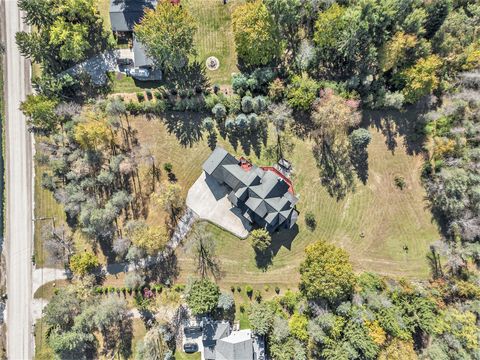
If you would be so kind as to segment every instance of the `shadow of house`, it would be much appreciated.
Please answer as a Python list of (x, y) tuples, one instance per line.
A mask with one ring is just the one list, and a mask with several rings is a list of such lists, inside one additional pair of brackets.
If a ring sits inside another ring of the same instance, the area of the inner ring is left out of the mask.
[(270, 246), (263, 252), (256, 251), (255, 258), (256, 264), (258, 268), (265, 270), (272, 264), (273, 259), (278, 253), (282, 247), (287, 248), (290, 252), (293, 241), (299, 232), (299, 228), (296, 223), (292, 228), (282, 231), (275, 232), (272, 236), (272, 240)]

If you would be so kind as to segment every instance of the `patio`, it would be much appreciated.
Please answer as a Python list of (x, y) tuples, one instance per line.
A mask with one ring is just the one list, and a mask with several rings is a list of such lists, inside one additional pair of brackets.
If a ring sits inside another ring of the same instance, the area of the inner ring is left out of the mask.
[(187, 206), (197, 214), (202, 219), (207, 220), (230, 232), (236, 236), (243, 239), (247, 237), (251, 228), (250, 223), (243, 217), (238, 209), (232, 206), (227, 197), (229, 191), (226, 187), (221, 185), (214, 179), (210, 177), (207, 178), (204, 171), (189, 190), (186, 201)]

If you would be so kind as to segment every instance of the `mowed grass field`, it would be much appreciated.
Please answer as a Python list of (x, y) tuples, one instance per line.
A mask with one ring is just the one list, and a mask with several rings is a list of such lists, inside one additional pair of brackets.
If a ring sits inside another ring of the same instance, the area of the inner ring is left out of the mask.
[[(248, 284), (260, 286), (267, 284), (273, 286), (277, 284), (283, 288), (295, 286), (299, 280), (298, 267), (302, 260), (306, 245), (322, 239), (333, 243), (347, 250), (357, 271), (367, 270), (396, 277), (426, 278), (429, 274), (426, 258), (430, 243), (438, 239), (440, 235), (428, 209), (424, 190), (419, 178), (423, 161), (421, 155), (409, 155), (403, 146), (404, 138), (397, 136), (396, 141), (398, 145), (394, 153), (388, 149), (385, 136), (379, 128), (366, 124), (372, 134), (372, 141), (368, 148), (369, 158), (369, 177), (366, 184), (357, 181), (355, 192), (349, 194), (341, 201), (332, 198), (320, 183), (319, 174), (311, 150), (311, 143), (307, 140), (297, 140), (294, 152), (290, 158), (295, 171), (294, 186), (300, 200), (297, 206), (300, 213), (297, 235), (292, 231), (284, 231), (273, 236), (277, 249), (271, 265), (266, 271), (257, 267), (254, 252), (247, 240), (241, 240), (211, 224), (207, 224), (206, 228), (214, 237), (224, 273), (221, 283), (226, 286)], [(174, 135), (169, 134), (162, 122), (137, 118), (134, 123), (139, 132), (139, 141), (152, 149), (158, 163), (170, 162), (185, 194), (200, 174), (202, 164), (211, 152), (204, 139), (190, 147), (182, 147)], [(178, 253), (181, 270), (180, 281), (184, 281), (195, 272), (193, 261), (188, 253), (179, 248)], [(314, 231), (308, 230), (304, 222), (304, 215), (308, 210), (315, 214), (317, 225)], [(402, 176), (406, 182), (406, 187), (403, 191), (395, 187), (395, 176)], [(256, 164), (268, 164), (262, 159), (257, 159), (253, 153), (248, 157)], [(230, 151), (234, 151), (229, 143), (220, 138), (218, 143)], [(242, 152), (238, 147), (236, 154), (241, 156)], [(408, 247), (408, 252), (403, 250), (404, 245)]]
[(229, 85), (231, 81), (231, 73), (238, 72), (237, 65), (237, 59), (231, 20), (232, 12), (238, 5), (243, 4), (246, 0), (229, 0), (225, 6), (222, 0), (182, 0), (182, 4), (187, 7), (190, 13), (194, 17), (198, 29), (195, 38), (195, 44), (197, 52), (197, 60), (204, 65), (208, 57), (215, 56), (219, 61), (220, 65), (218, 69), (214, 71), (207, 70), (207, 75), (211, 81), (211, 84)]

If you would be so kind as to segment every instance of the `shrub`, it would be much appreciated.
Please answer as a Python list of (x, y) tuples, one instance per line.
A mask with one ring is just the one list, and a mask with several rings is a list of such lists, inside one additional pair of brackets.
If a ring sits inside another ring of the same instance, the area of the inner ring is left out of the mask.
[(212, 109), (212, 113), (217, 121), (220, 121), (226, 118), (227, 113), (226, 109), (224, 105), (220, 103), (217, 103)]
[(177, 284), (173, 286), (173, 290), (176, 292), (180, 293), (184, 291), (185, 289), (185, 284)]
[(245, 291), (248, 297), (251, 298), (253, 293), (253, 289), (250, 285), (246, 285), (245, 287)]
[(231, 294), (221, 293), (218, 299), (218, 308), (223, 309), (221, 310), (227, 311), (231, 310), (234, 306), (235, 304), (233, 296)]
[(285, 86), (283, 81), (279, 78), (277, 78), (269, 85), (268, 94), (269, 98), (274, 102), (280, 102), (283, 100), (285, 93)]
[(152, 98), (152, 91), (150, 90), (146, 90), (146, 93), (147, 99), (151, 100)]
[(317, 97), (319, 88), (319, 84), (314, 80), (306, 76), (293, 76), (292, 82), (288, 88), (287, 95), (287, 101), (289, 105), (293, 108), (298, 110), (302, 110), (306, 111), (310, 109), (313, 103)]
[(155, 90), (153, 94), (156, 99), (159, 100), (163, 99), (162, 93), (161, 92), (157, 90), (156, 92)]
[(241, 288), (240, 286), (237, 286), (237, 292), (240, 293), (242, 289)]
[(243, 304), (241, 304), (239, 308), (240, 312), (243, 313), (245, 312), (245, 305)]
[(395, 185), (401, 190), (403, 190), (406, 186), (406, 182), (404, 178), (404, 177), (396, 175), (394, 179)]
[(218, 84), (214, 84), (213, 87), (213, 91), (216, 95), (220, 90), (220, 86)]
[(307, 212), (305, 215), (305, 222), (307, 226), (310, 230), (314, 230), (316, 227), (316, 222), (315, 215), (311, 212)]
[(280, 288), (277, 286), (275, 286), (275, 293), (278, 294), (280, 293)]
[(254, 297), (257, 302), (261, 302), (262, 298), (262, 295), (260, 291), (259, 290), (255, 290), (254, 295)]
[(248, 87), (247, 80), (248, 80), (246, 76), (240, 73), (241, 74), (234, 74), (232, 77), (232, 87), (233, 91), (241, 96), (243, 96), (245, 93)]
[(244, 96), (242, 99), (241, 103), (242, 111), (247, 114), (252, 112), (254, 109), (254, 105), (252, 97), (248, 96)]
[(271, 244), (271, 237), (269, 233), (264, 229), (256, 229), (251, 232), (250, 236), (250, 240), (252, 245), (255, 250), (260, 252), (264, 252), (268, 249)]
[(109, 292), (111, 293), (115, 292), (116, 288), (114, 286), (110, 286), (109, 288)]
[(230, 288), (231, 292), (234, 293), (235, 291), (235, 286), (232, 285)]
[(267, 103), (266, 99), (262, 96), (258, 96), (254, 98), (253, 105), (253, 111), (258, 114), (262, 113), (263, 112), (267, 109)]
[(271, 289), (270, 288), (269, 285), (264, 285), (264, 291), (267, 292)]
[(137, 99), (139, 102), (143, 102), (145, 98), (145, 97), (143, 92), (138, 92), (136, 93)]
[(199, 279), (190, 284), (188, 289), (186, 292), (186, 300), (189, 307), (194, 315), (210, 313), (212, 311), (217, 307), (220, 294), (219, 287), (213, 282), (207, 279)]
[(165, 163), (163, 166), (164, 170), (168, 173), (171, 173), (173, 169), (173, 165), (170, 163)]

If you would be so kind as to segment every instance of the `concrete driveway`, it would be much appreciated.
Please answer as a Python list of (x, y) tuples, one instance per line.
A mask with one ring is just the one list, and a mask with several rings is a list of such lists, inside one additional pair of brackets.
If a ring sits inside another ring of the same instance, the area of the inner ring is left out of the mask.
[(247, 237), (251, 228), (250, 223), (243, 217), (238, 209), (232, 206), (227, 197), (229, 191), (226, 187), (221, 185), (214, 179), (210, 177), (206, 178), (204, 171), (190, 189), (188, 193), (186, 202), (188, 207), (194, 211), (201, 219), (208, 220), (226, 230), (243, 239)]

